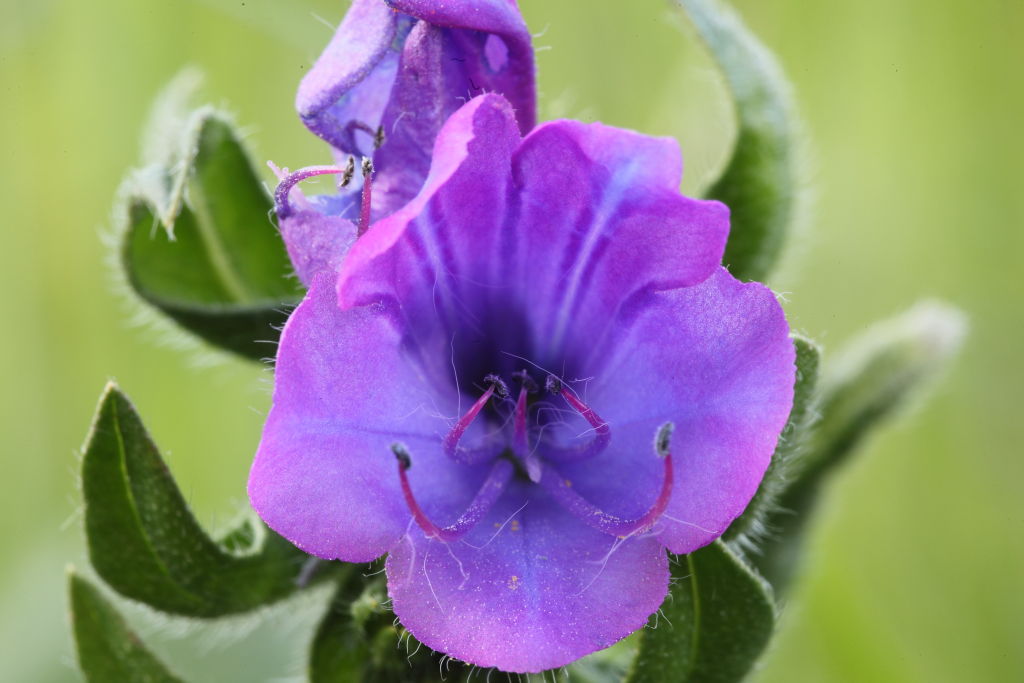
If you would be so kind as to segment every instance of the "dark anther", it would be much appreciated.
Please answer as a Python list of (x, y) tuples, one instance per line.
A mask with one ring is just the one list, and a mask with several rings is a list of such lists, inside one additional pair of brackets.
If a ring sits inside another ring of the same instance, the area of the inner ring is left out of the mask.
[(560, 394), (562, 391), (562, 384), (559, 379), (552, 375), (548, 375), (545, 383), (545, 387), (548, 392), (554, 394)]
[(378, 149), (384, 144), (385, 140), (385, 134), (383, 125), (379, 125), (374, 135), (374, 148)]
[(403, 470), (408, 470), (411, 466), (411, 457), (407, 447), (401, 443), (397, 442), (391, 445), (391, 449)]
[(509, 389), (505, 382), (496, 374), (490, 374), (484, 377), (484, 383), (494, 386), (494, 391), (500, 398), (507, 398), (509, 395)]
[(367, 157), (362, 158), (361, 168), (363, 177), (365, 178), (371, 175), (374, 170), (374, 166), (371, 158)]
[(673, 422), (665, 422), (659, 429), (656, 435), (655, 442), (655, 450), (658, 456), (663, 458), (670, 454), (671, 440), (675, 426)]
[(538, 387), (535, 381), (527, 370), (523, 369), (513, 373), (513, 377), (518, 380), (527, 391), (528, 393), (532, 394), (537, 393)]
[(354, 175), (355, 165), (354, 157), (350, 156), (349, 157), (343, 171), (339, 186), (343, 188), (349, 185)]

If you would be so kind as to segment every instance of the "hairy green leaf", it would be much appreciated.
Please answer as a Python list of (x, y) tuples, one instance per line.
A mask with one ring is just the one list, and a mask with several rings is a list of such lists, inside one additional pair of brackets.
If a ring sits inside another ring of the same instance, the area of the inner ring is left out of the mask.
[(795, 114), (788, 84), (775, 58), (746, 28), (737, 14), (718, 0), (679, 0), (723, 75), (735, 106), (738, 128), (735, 145), (721, 176), (708, 188), (706, 196), (724, 202), (731, 210), (731, 230), (723, 261), (735, 277), (746, 280), (764, 280), (780, 256), (788, 231), (794, 222), (798, 191)]
[(678, 556), (673, 566), (670, 595), (647, 629), (641, 631), (639, 651), (627, 681), (631, 683), (734, 683), (743, 679), (766, 647), (773, 631), (776, 613), (770, 587), (723, 542), (717, 541), (687, 556)]
[(180, 683), (181, 679), (175, 676), (149, 651), (116, 610), (95, 586), (72, 570), (68, 577), (68, 584), (72, 625), (80, 669), (89, 683)]
[(287, 310), (301, 299), (301, 290), (291, 271), (286, 251), (271, 218), (272, 203), (228, 118), (210, 107), (194, 111), (183, 126), (177, 157), (138, 173), (126, 205), (121, 246), (121, 261), (129, 284), (141, 298), (191, 332), (217, 346), (256, 360), (272, 355), (279, 328), (287, 318)]
[(205, 533), (190, 511), (159, 452), (129, 400), (111, 383), (103, 394), (84, 452), (82, 471), (86, 535), (90, 558), (98, 574), (119, 593), (165, 612), (200, 617), (214, 617), (247, 611), (290, 595), (305, 581), (303, 569), (310, 558), (257, 521), (232, 533), (225, 543), (218, 544)]

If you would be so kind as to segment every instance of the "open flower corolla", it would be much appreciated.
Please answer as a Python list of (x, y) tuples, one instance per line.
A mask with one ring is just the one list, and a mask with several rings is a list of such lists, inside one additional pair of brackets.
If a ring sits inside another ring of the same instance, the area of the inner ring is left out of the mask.
[(728, 232), (728, 208), (680, 195), (681, 159), (676, 142), (597, 124), (561, 120), (540, 125), (523, 137), (517, 108), (496, 94), (474, 98), (449, 119), (437, 137), (429, 173), (417, 196), (368, 228), (335, 271), (322, 270), (281, 334), (273, 402), (248, 483), (252, 504), (270, 526), (304, 550), (319, 557), (364, 562), (386, 555), (388, 589), (398, 620), (427, 646), (468, 662), (514, 672), (535, 672), (564, 665), (642, 628), (667, 595), (668, 553), (688, 553), (715, 540), (744, 509), (758, 487), (792, 406), (795, 355), (782, 309), (769, 289), (758, 283), (740, 283), (719, 265)]

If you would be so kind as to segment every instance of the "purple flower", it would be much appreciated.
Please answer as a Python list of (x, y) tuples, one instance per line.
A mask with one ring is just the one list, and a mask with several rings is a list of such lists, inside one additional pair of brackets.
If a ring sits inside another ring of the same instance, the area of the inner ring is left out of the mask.
[(685, 554), (713, 541), (739, 515), (756, 491), (791, 408), (795, 369), (787, 322), (771, 291), (757, 283), (740, 283), (719, 266), (728, 230), (728, 211), (722, 204), (680, 196), (681, 159), (675, 143), (597, 124), (559, 121), (541, 125), (521, 139), (513, 109), (503, 98), (491, 94), (474, 99), (451, 117), (436, 140), (432, 168), (420, 194), (399, 211), (374, 224), (349, 253), (338, 273), (320, 272), (281, 336), (273, 404), (248, 483), (252, 503), (269, 526), (317, 557), (365, 562), (386, 554), (389, 594), (401, 623), (426, 645), (468, 662), (519, 673), (555, 668), (613, 643), (642, 626), (665, 598), (669, 572), (666, 550)]
[[(300, 279), (307, 285), (316, 271), (335, 268), (360, 231), (368, 226), (371, 215), (375, 219), (393, 213), (418, 193), (430, 168), (430, 155), (437, 134), (446, 119), (469, 99), (487, 91), (504, 95), (514, 105), (520, 132), (527, 133), (535, 124), (534, 64), (529, 32), (513, 0), (355, 0), (333, 39), (299, 87), (295, 106), (309, 129), (332, 145), (338, 165), (312, 167), (289, 174), (282, 171), (276, 206), (282, 233)], [(303, 179), (322, 174), (339, 174), (338, 194), (305, 199), (294, 186)], [(351, 157), (373, 159), (365, 173), (356, 173)], [(373, 172), (372, 202), (369, 189), (362, 180)]]

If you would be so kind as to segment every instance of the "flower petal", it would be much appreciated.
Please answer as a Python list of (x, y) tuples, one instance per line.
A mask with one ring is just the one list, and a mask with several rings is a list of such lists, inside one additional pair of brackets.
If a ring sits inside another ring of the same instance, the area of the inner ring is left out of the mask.
[(462, 335), (470, 335), (483, 324), (474, 317), (483, 314), (498, 257), (498, 243), (510, 177), (510, 158), (519, 136), (511, 107), (501, 96), (489, 95), (476, 98), (453, 115), (437, 137), (431, 170), (420, 194), (398, 212), (378, 222), (358, 240), (342, 266), (338, 282), (339, 301), (343, 308), (391, 300), (401, 309), (422, 346), (434, 351), (425, 353), (450, 371), (451, 346), (471, 342)]
[[(390, 2), (390, 6), (381, 0), (356, 0), (332, 41), (300, 86), (296, 105), (307, 127), (334, 146), (338, 156), (372, 156), (377, 170), (373, 205), (374, 217), (386, 216), (415, 196), (429, 170), (431, 149), (437, 134), (448, 117), (471, 97), (487, 92), (501, 93), (514, 104), (520, 129), (527, 132), (535, 123), (535, 90), (533, 57), (529, 32), (515, 4), (501, 0), (447, 3), (427, 2)], [(383, 146), (374, 152), (374, 132), (381, 125), (384, 131)]]
[(595, 380), (579, 389), (610, 425), (611, 443), (604, 453), (584, 463), (562, 466), (562, 471), (581, 494), (607, 512), (627, 518), (642, 514), (656, 497), (661, 483), (661, 461), (654, 455), (654, 439), (659, 427), (668, 421), (675, 424), (670, 446), (675, 465), (673, 495), (660, 525), (654, 529), (672, 552), (688, 553), (716, 539), (745, 508), (758, 487), (792, 407), (795, 376), (794, 351), (783, 312), (771, 291), (759, 283), (739, 283), (723, 268), (699, 286), (645, 295), (611, 325), (616, 336), (603, 344), (607, 359), (594, 369)]
[(399, 30), (401, 17), (380, 0), (354, 0), (343, 21), (326, 49), (300, 83), (296, 101), (296, 108), (309, 129), (329, 142), (343, 154), (359, 154), (367, 145), (358, 143), (355, 136), (367, 134), (349, 127), (349, 121), (360, 121), (372, 127), (379, 125), (384, 108), (389, 98), (398, 62), (398, 55), (391, 49)]
[(549, 357), (558, 357), (570, 334), (586, 348), (600, 333), (622, 303), (637, 291), (695, 285), (710, 276), (721, 261), (728, 232), (728, 209), (718, 202), (694, 200), (680, 195), (681, 158), (677, 143), (673, 139), (648, 137), (631, 131), (575, 121), (558, 121), (540, 126), (524, 139), (512, 162), (516, 188), (515, 227), (505, 235), (507, 248), (503, 254), (507, 279), (527, 286), (533, 295), (535, 333), (547, 343)]
[(566, 342), (588, 350), (620, 306), (636, 292), (696, 284), (711, 275), (721, 258), (728, 229), (728, 212), (722, 204), (688, 199), (679, 194), (680, 158), (675, 143), (601, 125), (561, 121), (539, 127), (519, 144), (509, 106), (498, 96), (490, 95), (475, 99), (455, 113), (438, 136), (431, 173), (420, 194), (400, 211), (375, 225), (351, 253), (338, 285), (343, 307), (391, 297), (420, 319), (415, 328), (443, 330), (443, 344), (470, 342), (451, 338), (460, 334), (501, 341), (505, 353), (530, 356), (537, 362), (560, 363), (562, 357), (579, 355), (574, 349), (564, 354)]
[[(301, 282), (308, 287), (317, 273), (324, 271), (333, 273), (337, 271), (342, 259), (356, 239), (356, 225), (352, 221), (337, 215), (322, 213), (314, 208), (304, 208), (279, 218), (280, 231), (294, 269)], [(314, 197), (308, 200), (311, 204), (323, 197)]]
[[(466, 61), (457, 63), (465, 78), (472, 79), (470, 97), (485, 92), (494, 92), (503, 95), (515, 108), (520, 129), (524, 134), (535, 125), (535, 92), (533, 55), (530, 33), (514, 0), (448, 0), (441, 2), (434, 0), (387, 0), (388, 4), (398, 11), (415, 17), (433, 26), (449, 30), (452, 35), (462, 34), (455, 42), (462, 44)], [(447, 92), (461, 103), (465, 93), (452, 89)], [(450, 107), (438, 123), (442, 123), (457, 107)], [(491, 34), (472, 37), (474, 33)]]
[(268, 525), (307, 552), (323, 557), (367, 562), (385, 553), (405, 532), (411, 516), (403, 500), (391, 445), (400, 440), (410, 448), (416, 463), (409, 475), (425, 509), (443, 522), (458, 516), (471, 499), (487, 471), (454, 464), (444, 456), (439, 442), (451, 423), (439, 415), (455, 415), (455, 404), (438, 405), (446, 395), (425, 382), (407, 353), (407, 338), (388, 312), (377, 307), (341, 311), (336, 303), (334, 274), (317, 275), (305, 300), (290, 317), (281, 338), (276, 368), (273, 403), (250, 475), (249, 494), (253, 506)]
[(473, 664), (514, 672), (536, 672), (563, 666), (585, 655), (609, 646), (641, 627), (664, 600), (668, 584), (668, 558), (658, 539), (651, 536), (617, 539), (587, 527), (533, 487), (520, 483), (513, 485), (490, 516), (465, 541), (447, 544), (428, 539), (416, 528), (388, 555), (387, 568), (389, 592), (399, 621), (427, 646)]

